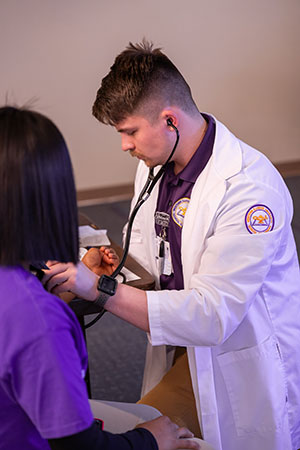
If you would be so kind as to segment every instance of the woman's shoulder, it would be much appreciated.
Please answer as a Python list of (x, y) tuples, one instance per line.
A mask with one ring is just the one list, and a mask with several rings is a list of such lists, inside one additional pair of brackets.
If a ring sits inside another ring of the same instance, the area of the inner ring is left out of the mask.
[(31, 339), (43, 334), (49, 330), (56, 330), (69, 328), (71, 330), (78, 325), (76, 323), (76, 318), (70, 307), (59, 298), (46, 291), (40, 281), (32, 274), (21, 267), (14, 267), (12, 268), (0, 268), (1, 301), (0, 302), (0, 321), (5, 328), (12, 326), (16, 329), (23, 330), (24, 336)]

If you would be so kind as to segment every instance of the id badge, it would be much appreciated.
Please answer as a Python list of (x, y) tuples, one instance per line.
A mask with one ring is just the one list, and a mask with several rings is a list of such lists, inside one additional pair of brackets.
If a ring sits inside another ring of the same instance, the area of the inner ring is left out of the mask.
[(169, 276), (173, 273), (173, 269), (172, 264), (170, 248), (170, 243), (159, 236), (156, 236), (156, 258), (159, 275), (165, 275)]

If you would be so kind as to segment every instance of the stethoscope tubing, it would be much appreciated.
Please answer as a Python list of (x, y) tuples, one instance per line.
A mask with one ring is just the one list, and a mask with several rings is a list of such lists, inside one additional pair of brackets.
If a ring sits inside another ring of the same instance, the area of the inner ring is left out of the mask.
[[(168, 121), (168, 125), (174, 129), (176, 133), (176, 140), (172, 150), (167, 160), (161, 167), (158, 171), (154, 177), (154, 169), (150, 167), (148, 176), (146, 182), (141, 191), (137, 201), (129, 217), (128, 222), (126, 233), (122, 258), (118, 266), (112, 274), (111, 277), (116, 278), (119, 274), (122, 275), (124, 281), (126, 281), (125, 276), (121, 272), (125, 264), (129, 249), (131, 235), (133, 223), (137, 213), (142, 205), (149, 197), (155, 186), (164, 173), (167, 165), (170, 161), (177, 147), (180, 137), (179, 132), (176, 126), (170, 121)], [(106, 311), (105, 309), (101, 310), (96, 317), (84, 326), (85, 330), (93, 325), (103, 316)]]
[(138, 211), (143, 204), (149, 197), (155, 186), (160, 179), (164, 173), (167, 165), (170, 161), (177, 147), (180, 137), (178, 129), (172, 124), (170, 125), (176, 132), (176, 140), (172, 150), (167, 160), (161, 167), (155, 176), (153, 174), (154, 170), (150, 167), (148, 177), (144, 186), (142, 189), (137, 201), (129, 217), (124, 245), (124, 249), (122, 258), (118, 266), (110, 277), (114, 278), (120, 273), (125, 264), (128, 253), (130, 242), (131, 233), (134, 220)]

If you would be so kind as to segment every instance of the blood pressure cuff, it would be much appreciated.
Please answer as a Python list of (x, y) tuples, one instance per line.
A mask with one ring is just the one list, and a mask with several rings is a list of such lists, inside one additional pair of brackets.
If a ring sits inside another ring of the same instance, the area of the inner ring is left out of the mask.
[(84, 449), (95, 450), (159, 450), (156, 440), (150, 431), (144, 428), (139, 428), (120, 434), (114, 434), (105, 431), (101, 431), (96, 423), (93, 423), (91, 427), (79, 433), (61, 438), (48, 440), (51, 450), (80, 450)]

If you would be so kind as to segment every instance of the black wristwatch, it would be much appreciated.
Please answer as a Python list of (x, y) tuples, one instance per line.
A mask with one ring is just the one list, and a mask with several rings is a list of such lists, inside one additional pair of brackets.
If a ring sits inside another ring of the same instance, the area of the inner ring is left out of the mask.
[(104, 308), (105, 305), (110, 296), (113, 296), (116, 292), (117, 287), (118, 283), (116, 279), (104, 274), (99, 278), (97, 285), (97, 288), (99, 292), (99, 297), (95, 300), (94, 304), (103, 308)]

